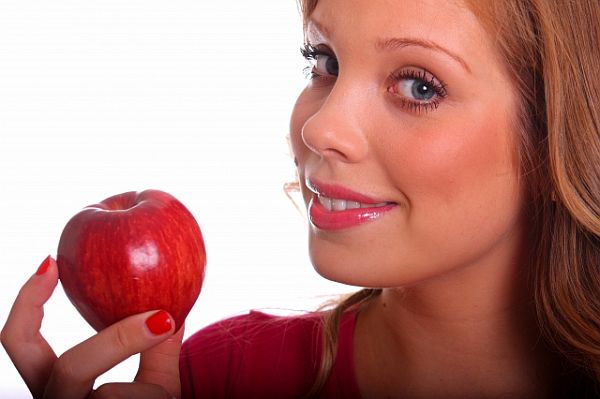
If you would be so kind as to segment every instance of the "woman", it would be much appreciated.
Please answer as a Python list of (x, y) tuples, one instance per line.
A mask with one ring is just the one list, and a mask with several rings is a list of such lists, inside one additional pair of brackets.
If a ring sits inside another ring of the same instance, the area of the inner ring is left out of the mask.
[(298, 100), (291, 119), (291, 141), (300, 184), (309, 214), (309, 250), (314, 267), (326, 278), (366, 288), (328, 310), (298, 317), (277, 318), (257, 312), (219, 322), (191, 336), (180, 353), (181, 331), (176, 334), (164, 313), (141, 314), (121, 321), (57, 358), (39, 333), (42, 306), (57, 283), (56, 264), (49, 258), (22, 289), (2, 333), (2, 344), (36, 397), (85, 398), (91, 391), (95, 377), (131, 354), (142, 352), (139, 372), (134, 384), (107, 384), (94, 391), (92, 397), (288, 397), (312, 396), (341, 397), (483, 398), (594, 397), (600, 377), (600, 221), (599, 144), (600, 70), (600, 4), (595, 0), (564, 2), (556, 0), (456, 1), (382, 1), (307, 0), (302, 2), (306, 45), (302, 52), (310, 62), (310, 81)]

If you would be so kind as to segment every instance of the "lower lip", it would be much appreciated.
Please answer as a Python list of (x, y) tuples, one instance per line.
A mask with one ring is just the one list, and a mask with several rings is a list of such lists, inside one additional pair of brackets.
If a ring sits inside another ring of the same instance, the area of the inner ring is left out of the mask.
[(347, 229), (380, 219), (385, 214), (395, 208), (397, 204), (391, 204), (379, 207), (367, 208), (350, 209), (343, 211), (329, 211), (319, 203), (315, 196), (309, 203), (309, 217), (312, 224), (319, 229), (327, 231), (333, 231)]

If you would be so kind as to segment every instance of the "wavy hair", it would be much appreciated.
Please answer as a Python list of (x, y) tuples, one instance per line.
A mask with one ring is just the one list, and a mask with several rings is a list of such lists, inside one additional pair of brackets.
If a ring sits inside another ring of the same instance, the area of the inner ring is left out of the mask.
[[(534, 233), (532, 241), (532, 262), (529, 266), (531, 292), (536, 306), (538, 324), (545, 338), (564, 358), (587, 374), (596, 385), (600, 385), (600, 2), (596, 0), (506, 0), (500, 1), (465, 0), (465, 4), (478, 18), (492, 38), (519, 95), (518, 120), (520, 171), (529, 199), (531, 221)], [(343, 312), (377, 296), (382, 290), (364, 289), (340, 301), (324, 314), (324, 348), (320, 371), (308, 396), (315, 396), (327, 381), (335, 356), (339, 319)], [(319, 0), (297, 0), (306, 25)]]

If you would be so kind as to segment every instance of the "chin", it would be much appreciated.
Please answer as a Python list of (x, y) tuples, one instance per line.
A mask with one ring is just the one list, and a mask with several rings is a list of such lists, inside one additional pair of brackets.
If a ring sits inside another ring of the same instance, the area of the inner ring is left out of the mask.
[(396, 288), (413, 286), (446, 274), (457, 268), (451, 258), (418, 256), (409, 250), (404, 251), (388, 252), (374, 248), (369, 249), (341, 247), (330, 242), (316, 241), (309, 244), (310, 259), (316, 272), (324, 278), (339, 283), (351, 286), (367, 288)]
[(383, 288), (390, 285), (390, 282), (398, 280), (397, 276), (394, 278), (377, 266), (378, 259), (361, 259), (352, 254), (340, 254), (333, 251), (323, 251), (322, 254), (317, 251), (311, 251), (310, 256), (312, 264), (316, 272), (325, 279), (346, 285), (365, 288)]

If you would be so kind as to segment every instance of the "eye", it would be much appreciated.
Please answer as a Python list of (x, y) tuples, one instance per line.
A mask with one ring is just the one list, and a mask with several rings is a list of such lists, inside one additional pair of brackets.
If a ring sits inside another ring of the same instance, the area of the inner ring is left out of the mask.
[(421, 101), (425, 101), (429, 100), (435, 96), (435, 90), (432, 85), (419, 79), (404, 79), (398, 83), (399, 94), (401, 94), (407, 97), (411, 97), (417, 100)]
[(312, 77), (337, 76), (339, 72), (339, 65), (337, 59), (331, 54), (328, 51), (315, 48), (307, 44), (301, 51), (304, 58), (310, 62), (310, 66), (305, 69)]
[(315, 58), (315, 63), (313, 68), (315, 73), (322, 75), (328, 75), (337, 76), (339, 71), (339, 67), (337, 59), (332, 56), (325, 54), (317, 54)]
[(437, 79), (430, 73), (425, 70), (407, 69), (391, 74), (392, 85), (387, 89), (390, 93), (397, 97), (401, 105), (414, 111), (427, 111), (437, 109), (441, 101), (447, 96), (445, 84)]

